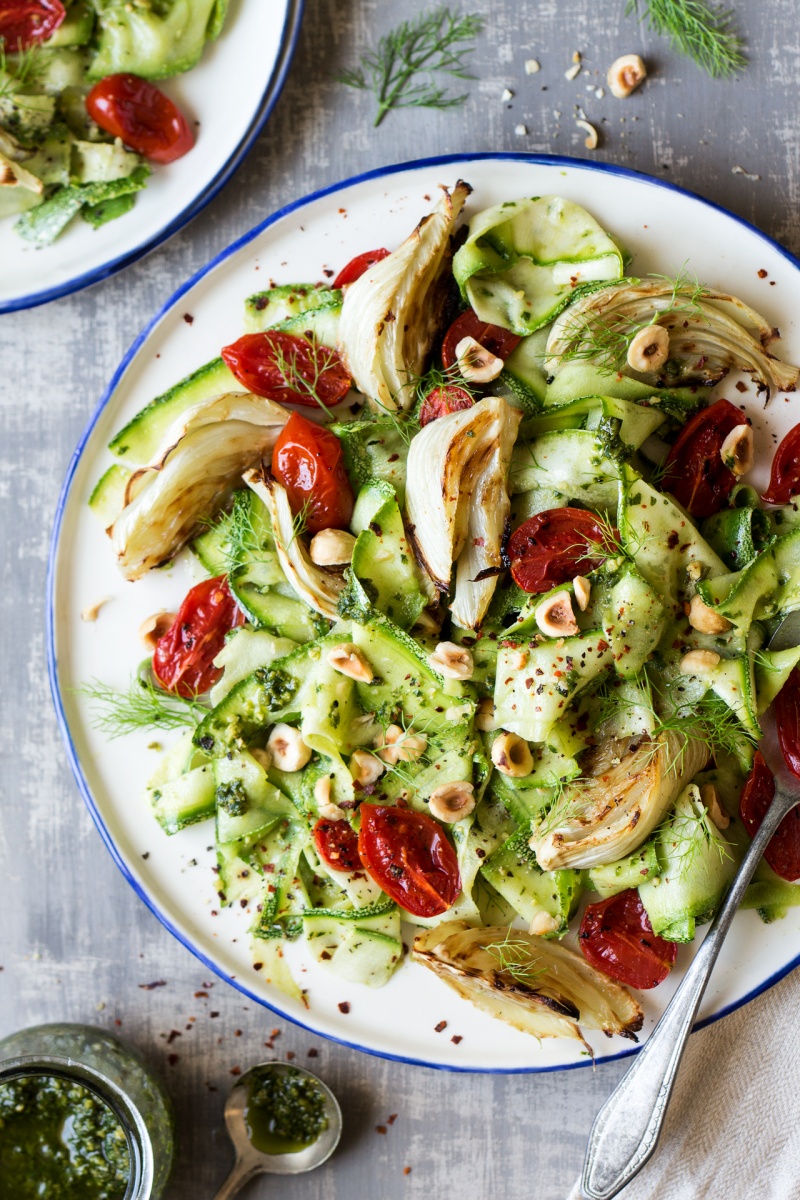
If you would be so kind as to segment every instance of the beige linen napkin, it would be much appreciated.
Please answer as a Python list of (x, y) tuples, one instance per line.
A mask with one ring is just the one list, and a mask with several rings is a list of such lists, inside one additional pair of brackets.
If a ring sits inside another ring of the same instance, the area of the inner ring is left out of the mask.
[[(620, 1195), (620, 1200), (800, 1200), (800, 972), (795, 972), (748, 1005), (690, 1037), (656, 1154)], [(580, 1186), (576, 1185), (567, 1200), (581, 1200)]]

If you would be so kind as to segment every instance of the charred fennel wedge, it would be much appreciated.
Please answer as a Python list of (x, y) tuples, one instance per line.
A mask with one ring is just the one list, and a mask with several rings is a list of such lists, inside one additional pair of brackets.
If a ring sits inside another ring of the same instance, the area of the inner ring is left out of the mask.
[(472, 927), (464, 922), (447, 922), (416, 936), (412, 956), (478, 1008), (535, 1037), (567, 1037), (583, 1041), (581, 1027), (601, 1031), (608, 1035), (618, 1034), (635, 1041), (643, 1022), (643, 1010), (626, 989), (592, 967), (582, 956), (557, 943), (506, 926)]
[(588, 775), (571, 784), (544, 822), (535, 828), (530, 842), (541, 868), (548, 871), (563, 868), (589, 868), (623, 859), (642, 844), (668, 811), (683, 788), (706, 763), (709, 754), (706, 745), (685, 735), (670, 732), (657, 738), (641, 737), (631, 743), (612, 739), (599, 747)]
[(333, 620), (336, 616), (336, 607), (339, 595), (345, 585), (342, 574), (314, 565), (302, 537), (297, 534), (286, 490), (261, 469), (248, 471), (243, 479), (265, 504), (269, 512), (279, 561), (287, 580), (298, 597), (323, 616)]
[(447, 301), (451, 235), (471, 188), (460, 180), (450, 194), (446, 189), (435, 210), (422, 219), (411, 235), (398, 249), (370, 268), (346, 290), (340, 319), (337, 348), (356, 385), (374, 409), (407, 410), (413, 403), (417, 381), (424, 371), (436, 335), (440, 330)]
[(152, 464), (131, 476), (126, 492), (126, 504), (110, 531), (119, 566), (125, 577), (133, 581), (175, 555), (196, 530), (200, 520), (213, 516), (224, 504), (244, 471), (271, 453), (276, 438), (290, 416), (284, 408), (270, 400), (250, 394), (231, 393), (199, 405), (181, 419), (178, 428), (172, 426)]
[[(577, 300), (556, 319), (548, 336), (544, 369), (548, 375), (555, 374), (562, 363), (576, 358), (590, 361), (610, 373), (623, 372), (654, 386), (713, 383), (724, 377), (733, 367), (749, 374), (766, 392), (795, 390), (799, 369), (774, 357), (767, 348), (779, 334), (761, 315), (732, 295), (697, 287), (679, 286), (669, 283), (632, 280), (614, 284)], [(657, 324), (668, 331), (670, 347), (655, 371), (634, 371), (626, 361), (627, 346), (638, 331)]]
[(507, 481), (508, 469), (521, 415), (500, 396), (486, 399), (469, 409), (442, 417), (424, 427), (412, 440), (407, 463), (406, 508), (419, 561), (439, 591), (449, 591), (453, 565), (457, 563), (455, 595), (451, 607), (456, 624), (464, 628), (477, 628), (486, 612), (497, 584), (496, 574), (502, 569), (502, 541), (509, 508)]

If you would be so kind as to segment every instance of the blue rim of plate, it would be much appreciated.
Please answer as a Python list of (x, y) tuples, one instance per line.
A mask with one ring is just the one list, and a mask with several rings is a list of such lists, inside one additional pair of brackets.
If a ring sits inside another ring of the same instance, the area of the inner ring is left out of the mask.
[(241, 165), (271, 114), (281, 94), (296, 48), (302, 21), (305, 0), (289, 0), (277, 59), (256, 112), (246, 132), (228, 159), (215, 176), (190, 203), (156, 234), (126, 253), (62, 284), (7, 301), (0, 301), (0, 314), (15, 312), (33, 308), (74, 293), (114, 275), (152, 251), (186, 226), (212, 201)]
[[(239, 980), (232, 978), (192, 943), (189, 939), (157, 905), (135, 878), (110, 835), (81, 768), (62, 703), (55, 646), (55, 585), (59, 540), (66, 507), (75, 473), (89, 438), (127, 370), (157, 324), (203, 278), (277, 222), (316, 201), (363, 182), (415, 170), (484, 161), (510, 161), (550, 167), (579, 168), (629, 179), (682, 195), (726, 216), (752, 233), (777, 252), (800, 274), (800, 260), (774, 239), (747, 220), (685, 188), (628, 168), (577, 158), (515, 152), (478, 152), (470, 154), (454, 154), (415, 160), (374, 169), (322, 188), (282, 207), (232, 243), (178, 288), (140, 333), (126, 353), (84, 431), (70, 461), (58, 501), (48, 559), (46, 589), (46, 634), (48, 674), (57, 719), (74, 779), (107, 850), (133, 890), (167, 930), (206, 967), (252, 1001), (301, 1028), (339, 1044), (382, 1059), (456, 1073), (500, 1075), (523, 1074), (545, 1074), (620, 1061), (636, 1054), (642, 1045), (610, 1054), (566, 1064), (514, 1068), (466, 1067), (448, 1063), (438, 1063), (379, 1050), (327, 1033), (298, 1019), (256, 993)], [(693, 1031), (706, 1027), (750, 1002), (786, 977), (800, 962), (800, 954), (740, 999), (694, 1024)]]

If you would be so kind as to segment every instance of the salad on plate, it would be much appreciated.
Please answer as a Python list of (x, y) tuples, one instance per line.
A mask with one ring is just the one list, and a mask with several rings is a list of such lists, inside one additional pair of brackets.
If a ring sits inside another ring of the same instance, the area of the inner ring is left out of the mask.
[(78, 215), (94, 229), (129, 212), (151, 173), (151, 164), (169, 164), (192, 149), (196, 135), (182, 110), (153, 82), (192, 69), (200, 59), (207, 42), (219, 36), (226, 17), (228, 0), (27, 0), (0, 0), (0, 218), (16, 217), (15, 232), (35, 246), (51, 244)]
[[(460, 222), (471, 188), (459, 180), (399, 247), (367, 249), (328, 282), (275, 283), (245, 300), (242, 336), (135, 415), (109, 444), (114, 460), (90, 497), (124, 578), (134, 581), (188, 552), (202, 577), (173, 612), (154, 612), (138, 631), (149, 652), (125, 695), (94, 679), (85, 685), (100, 725), (114, 735), (144, 725), (179, 730), (150, 780), (146, 805), (169, 836), (199, 821), (215, 822), (218, 897), (250, 911), (254, 967), (274, 985), (300, 997), (283, 948), (298, 939), (314, 959), (347, 980), (378, 988), (410, 957), (490, 1014), (539, 1037), (577, 1037), (588, 1029), (635, 1039), (644, 1017), (636, 992), (664, 982), (685, 943), (714, 915), (775, 786), (759, 745), (770, 706), (786, 761), (800, 774), (800, 647), (772, 651), (769, 637), (784, 614), (800, 606), (800, 425), (777, 448), (769, 488), (761, 497), (746, 481), (757, 449), (743, 406), (719, 395), (721, 381), (739, 401), (750, 377), (763, 399), (795, 389), (799, 370), (775, 355), (776, 329), (748, 305), (689, 276), (630, 277), (625, 249), (582, 206), (554, 195), (510, 199)], [(780, 825), (745, 902), (771, 922), (800, 900), (800, 818), (796, 810)]]

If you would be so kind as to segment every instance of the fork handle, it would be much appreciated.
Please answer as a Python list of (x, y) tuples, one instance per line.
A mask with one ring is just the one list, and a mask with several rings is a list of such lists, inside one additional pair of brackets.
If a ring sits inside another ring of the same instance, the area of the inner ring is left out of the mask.
[(654, 1152), (661, 1130), (682, 1055), (707, 983), (732, 920), (768, 843), (783, 818), (800, 797), (793, 795), (777, 781), (776, 795), (739, 868), (724, 902), (684, 977), (658, 1024), (626, 1074), (598, 1113), (590, 1133), (581, 1185), (586, 1200), (611, 1200), (638, 1172)]

